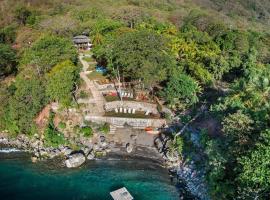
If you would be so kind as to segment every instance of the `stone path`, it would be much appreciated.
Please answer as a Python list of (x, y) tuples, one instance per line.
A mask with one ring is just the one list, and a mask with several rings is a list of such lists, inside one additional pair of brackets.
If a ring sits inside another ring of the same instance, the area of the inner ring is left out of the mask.
[(89, 104), (92, 104), (91, 111), (91, 113), (96, 114), (94, 115), (100, 116), (104, 115), (105, 111), (104, 110), (105, 100), (103, 96), (98, 90), (96, 86), (94, 81), (90, 80), (87, 75), (93, 71), (87, 71), (89, 67), (89, 65), (87, 61), (83, 60), (83, 55), (79, 55), (79, 59), (83, 66), (83, 69), (81, 73), (80, 74), (81, 79), (82, 79), (85, 81), (87, 89), (89, 89), (90, 90), (93, 97), (88, 100)]

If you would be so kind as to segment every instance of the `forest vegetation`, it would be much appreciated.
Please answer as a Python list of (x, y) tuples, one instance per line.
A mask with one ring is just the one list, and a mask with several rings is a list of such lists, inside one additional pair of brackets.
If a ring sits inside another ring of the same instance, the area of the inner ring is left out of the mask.
[[(206, 168), (209, 193), (213, 199), (268, 199), (270, 192), (270, 102), (270, 2), (266, 0), (123, 0), (116, 1), (110, 0), (45, 0), (1, 0), (0, 8), (0, 130), (7, 130), (14, 135), (21, 133), (32, 135), (37, 132), (34, 120), (37, 115), (48, 103), (58, 101), (64, 109), (75, 105), (73, 93), (78, 82), (80, 68), (77, 51), (72, 43), (71, 37), (84, 32), (89, 35), (94, 45), (93, 53), (98, 62), (106, 66), (111, 77), (116, 77), (118, 71), (125, 81), (141, 81), (150, 93), (165, 101), (167, 106), (177, 113), (189, 110), (194, 110), (204, 103), (209, 107), (208, 117), (216, 118), (220, 125), (219, 134), (209, 134), (206, 130), (201, 130), (204, 158), (203, 164)], [(54, 133), (51, 122), (46, 131), (48, 142)], [(82, 131), (87, 136), (92, 135), (92, 130), (88, 128)], [(63, 138), (59, 136), (54, 143), (62, 142)]]

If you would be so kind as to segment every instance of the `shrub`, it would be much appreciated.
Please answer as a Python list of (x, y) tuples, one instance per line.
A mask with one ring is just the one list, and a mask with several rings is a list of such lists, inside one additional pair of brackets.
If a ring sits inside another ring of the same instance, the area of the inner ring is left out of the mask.
[(66, 127), (66, 123), (62, 122), (60, 122), (58, 126), (58, 128), (63, 129), (67, 128)]
[(60, 132), (56, 131), (53, 127), (49, 125), (49, 126), (45, 131), (45, 135), (44, 133), (45, 138), (45, 142), (46, 146), (59, 147), (57, 146), (62, 145), (66, 144), (66, 141), (63, 134)]
[[(9, 45), (3, 44), (0, 43), (0, 78), (3, 75), (7, 75), (15, 71), (16, 71), (16, 53)], [(0, 36), (1, 37), (1, 34)], [(0, 39), (1, 41), (1, 38)]]
[(48, 127), (46, 129), (44, 135), (45, 145), (51, 147), (57, 147), (61, 145), (65, 145), (67, 142), (62, 132), (57, 131), (54, 125), (53, 121), (55, 114), (51, 112), (50, 115)]
[(104, 123), (99, 129), (99, 131), (100, 131), (106, 134), (110, 132), (110, 125), (108, 123)]
[(87, 126), (86, 127), (82, 127), (80, 131), (83, 135), (85, 137), (89, 137), (93, 136), (93, 131), (91, 127)]
[(184, 141), (182, 137), (177, 137), (174, 145), (179, 155), (182, 156), (183, 149), (184, 145)]

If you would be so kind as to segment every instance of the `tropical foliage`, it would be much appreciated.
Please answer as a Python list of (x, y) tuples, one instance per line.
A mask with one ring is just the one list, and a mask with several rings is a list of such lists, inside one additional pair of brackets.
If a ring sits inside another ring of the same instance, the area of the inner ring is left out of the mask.
[[(206, 170), (209, 192), (212, 199), (268, 199), (270, 192), (269, 174), (270, 84), (270, 42), (269, 25), (270, 19), (269, 2), (265, 0), (192, 0), (188, 1), (164, 0), (122, 0), (116, 1), (106, 0), (100, 1), (92, 0), (84, 1), (80, 0), (56, 1), (5, 0), (0, 2), (0, 129), (16, 134), (20, 133), (31, 134), (36, 133), (35, 119), (45, 106), (53, 101), (57, 101), (64, 107), (68, 108), (73, 102), (73, 96), (78, 76), (77, 52), (71, 40), (72, 36), (83, 33), (89, 35), (94, 45), (93, 53), (99, 64), (106, 67), (110, 78), (137, 83), (169, 106), (177, 113), (190, 113), (204, 103), (210, 108), (209, 115), (219, 122), (218, 133), (212, 134), (204, 133), (202, 163)], [(48, 145), (58, 145), (67, 142), (51, 121), (44, 134)], [(185, 150), (182, 139), (178, 138), (174, 146), (180, 154)], [(104, 124), (99, 130), (105, 133), (109, 132), (109, 124)], [(86, 127), (84, 136), (92, 135), (90, 129)]]
[(46, 75), (47, 84), (46, 85), (46, 94), (51, 101), (57, 101), (61, 103), (61, 104), (65, 106), (69, 106), (71, 104), (72, 98), (71, 92), (74, 90), (76, 80), (78, 77), (78, 67), (77, 67), (70, 61), (65, 61), (60, 63), (53, 67), (51, 71)]
[(73, 45), (71, 41), (65, 38), (61, 38), (56, 36), (44, 36), (39, 39), (30, 47), (32, 48), (27, 49), (22, 56), (20, 63), (22, 69), (25, 65), (30, 65), (34, 66), (34, 69), (40, 74), (46, 73), (46, 72), (50, 71), (51, 68), (57, 64), (62, 61), (69, 60), (76, 64), (77, 60), (77, 55), (76, 50)]

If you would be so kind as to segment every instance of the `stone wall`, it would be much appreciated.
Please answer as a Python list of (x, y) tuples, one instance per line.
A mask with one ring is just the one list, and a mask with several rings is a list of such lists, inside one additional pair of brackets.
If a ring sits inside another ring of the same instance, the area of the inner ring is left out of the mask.
[(87, 115), (85, 118), (85, 120), (94, 122), (99, 123), (108, 123), (118, 128), (123, 128), (125, 125), (126, 124), (133, 127), (134, 128), (143, 129), (146, 127), (153, 127), (157, 128), (162, 127), (165, 123), (166, 125), (166, 120), (162, 119), (149, 119), (131, 118), (127, 118), (113, 117), (109, 117), (91, 116)]
[(112, 101), (114, 102), (109, 102), (105, 104), (105, 110), (108, 111), (112, 111), (116, 108), (120, 108), (120, 107), (124, 108), (128, 108), (135, 109), (137, 111), (141, 111), (148, 112), (154, 114), (158, 114), (157, 105), (155, 104), (147, 103), (143, 102), (129, 101), (122, 101), (124, 102), (118, 101)]

